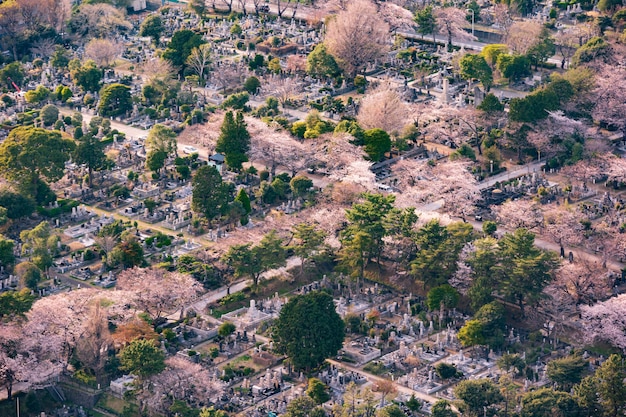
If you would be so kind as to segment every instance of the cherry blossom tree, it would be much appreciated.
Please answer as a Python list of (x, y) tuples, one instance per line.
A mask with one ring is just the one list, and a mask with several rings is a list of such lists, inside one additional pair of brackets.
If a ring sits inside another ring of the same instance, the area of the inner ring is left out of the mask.
[(393, 32), (404, 27), (412, 27), (414, 23), (413, 19), (414, 17), (410, 11), (403, 7), (390, 1), (388, 2), (377, 2), (378, 14), (389, 26), (390, 31)]
[(202, 289), (199, 283), (189, 275), (176, 272), (168, 272), (162, 269), (154, 268), (134, 268), (123, 271), (118, 277), (117, 288), (135, 293), (137, 307), (149, 314), (151, 318), (155, 320), (161, 318), (164, 313), (172, 313), (180, 309), (182, 315), (185, 307), (196, 298)]
[(109, 67), (121, 53), (123, 48), (123, 46), (117, 42), (106, 38), (95, 38), (90, 40), (85, 47), (85, 55), (88, 59), (92, 59), (99, 67)]
[(626, 68), (621, 66), (607, 65), (602, 65), (598, 70), (595, 78), (596, 86), (591, 93), (591, 98), (594, 106), (592, 113), (593, 118), (599, 122), (612, 126), (626, 132), (626, 120), (623, 116), (626, 112), (626, 100), (624, 100), (624, 88), (626, 88)]
[(439, 201), (443, 210), (449, 214), (464, 219), (474, 212), (476, 202), (480, 196), (477, 185), (477, 181), (468, 169), (470, 165), (467, 161), (460, 160), (443, 162), (439, 162), (433, 165), (425, 162), (408, 159), (397, 162), (393, 168), (397, 178), (399, 186), (403, 191), (397, 198), (396, 207), (408, 207), (433, 204), (436, 209)]
[(452, 39), (465, 40), (472, 40), (476, 38), (464, 30), (467, 23), (465, 17), (466, 15), (464, 11), (455, 7), (443, 7), (445, 8), (436, 9), (434, 13), (436, 21), (437, 32), (441, 35), (447, 37), (447, 47), (450, 52), (452, 46)]
[(562, 139), (577, 134), (582, 134), (585, 130), (584, 125), (580, 121), (572, 119), (564, 115), (561, 110), (548, 112), (549, 116), (536, 124), (534, 129), (529, 131), (527, 138), (530, 143), (540, 152), (540, 155), (547, 159), (563, 152), (565, 148)]
[(523, 21), (516, 21), (511, 26), (506, 40), (507, 44), (512, 52), (521, 55), (525, 55), (538, 41), (542, 31), (542, 24), (536, 21), (525, 20)]
[(379, 128), (389, 132), (398, 132), (406, 124), (406, 120), (408, 113), (408, 109), (406, 104), (390, 83), (383, 83), (377, 88), (362, 99), (359, 106), (359, 110), (357, 118), (361, 126), (365, 129)]
[(516, 15), (516, 10), (512, 6), (505, 3), (498, 3), (493, 6), (494, 20), (494, 25), (501, 31), (505, 38), (507, 37), (514, 22), (514, 19)]
[(14, 385), (20, 382), (26, 390), (40, 388), (52, 384), (54, 377), (60, 374), (66, 366), (59, 358), (61, 347), (57, 339), (48, 340), (37, 333), (32, 333), (30, 329), (14, 323), (9, 325), (5, 323), (0, 328), (0, 387), (7, 390), (7, 398), (11, 398)]
[[(605, 298), (610, 291), (611, 285), (607, 269), (600, 268), (589, 258), (581, 256), (574, 263), (564, 262), (555, 272), (555, 279), (546, 290), (546, 293), (557, 296), (563, 302), (576, 305), (585, 304), (590, 304), (600, 299)], [(559, 297), (559, 294), (565, 297), (565, 300)]]
[(272, 75), (263, 86), (262, 90), (268, 94), (277, 98), (284, 110), (287, 103), (297, 97), (302, 90), (302, 86), (300, 81), (293, 77), (285, 77), (274, 75)]
[(539, 204), (534, 201), (524, 199), (514, 201), (508, 200), (500, 206), (491, 207), (496, 214), (498, 222), (511, 229), (524, 228), (528, 230), (534, 230), (539, 228), (543, 225), (544, 221), (542, 210)]
[(593, 343), (601, 340), (626, 351), (626, 294), (622, 294), (602, 302), (599, 302), (592, 306), (581, 306), (582, 325), (585, 330), (583, 334), (587, 342)]
[(617, 185), (621, 183), (626, 183), (626, 158), (616, 156), (612, 154), (605, 154), (605, 158), (607, 165), (606, 173), (608, 177), (606, 181), (613, 182)]
[(561, 257), (565, 256), (564, 246), (577, 246), (583, 241), (583, 226), (582, 221), (587, 219), (574, 207), (562, 206), (558, 206), (554, 204), (544, 210), (544, 223), (543, 232), (551, 237), (553, 241), (560, 246), (560, 253)]
[(166, 360), (166, 368), (163, 372), (148, 379), (144, 384), (144, 388), (140, 397), (149, 409), (158, 412), (167, 412), (174, 401), (182, 401), (193, 407), (216, 403), (224, 391), (224, 385), (214, 373), (210, 372), (201, 365), (180, 357), (175, 356)]
[(106, 305), (105, 314), (106, 320), (115, 323), (120, 323), (124, 322), (134, 315), (134, 311), (129, 307), (134, 301), (134, 294), (124, 291), (105, 292), (93, 289), (82, 289), (64, 293), (56, 294), (37, 300), (33, 305), (32, 309), (27, 313), (28, 321), (24, 331), (28, 334), (37, 335), (55, 345), (60, 346), (58, 362), (66, 364), (74, 353), (78, 342), (89, 332), (96, 334), (91, 330), (89, 318), (91, 309), (97, 304)]
[(389, 31), (389, 26), (378, 17), (376, 6), (368, 0), (356, 0), (349, 3), (344, 11), (339, 12), (329, 23), (324, 41), (329, 52), (336, 57), (349, 78), (353, 78), (368, 64), (382, 57), (389, 47), (390, 40)]

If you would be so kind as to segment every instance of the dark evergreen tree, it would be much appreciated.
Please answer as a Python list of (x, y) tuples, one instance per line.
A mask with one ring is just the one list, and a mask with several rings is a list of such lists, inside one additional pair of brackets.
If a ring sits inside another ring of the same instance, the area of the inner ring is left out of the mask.
[(243, 113), (238, 112), (235, 119), (231, 110), (225, 114), (224, 120), (220, 129), (220, 135), (217, 140), (216, 151), (224, 154), (226, 162), (230, 168), (237, 170), (241, 170), (243, 162), (248, 161), (247, 153), (250, 147), (250, 136), (247, 130), (247, 126), (244, 120)]
[(303, 295), (299, 295), (291, 299), (288, 303), (284, 305), (274, 326), (273, 337), (279, 351), (288, 355), (295, 368), (309, 370), (322, 364), (325, 359), (336, 354), (343, 345), (345, 330), (343, 321), (336, 311), (332, 297), (326, 293), (316, 291)]

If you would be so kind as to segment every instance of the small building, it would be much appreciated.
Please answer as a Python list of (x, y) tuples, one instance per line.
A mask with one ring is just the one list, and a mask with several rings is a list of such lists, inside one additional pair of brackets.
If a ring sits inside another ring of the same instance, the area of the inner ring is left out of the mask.
[(222, 153), (217, 153), (210, 156), (208, 161), (208, 165), (215, 166), (218, 171), (218, 172), (222, 173), (222, 168), (225, 162), (225, 157)]
[(132, 385), (137, 378), (133, 375), (125, 375), (115, 380), (110, 382), (110, 389), (112, 393), (120, 397), (122, 397), (127, 392), (133, 389)]

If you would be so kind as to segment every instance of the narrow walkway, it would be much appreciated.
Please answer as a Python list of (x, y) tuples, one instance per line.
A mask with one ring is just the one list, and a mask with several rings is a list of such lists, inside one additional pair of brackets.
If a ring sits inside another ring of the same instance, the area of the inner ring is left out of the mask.
[[(368, 381), (373, 383), (380, 382), (388, 382), (389, 380), (385, 378), (371, 374), (361, 369), (333, 359), (327, 359), (326, 361), (334, 366), (348, 370), (365, 376)], [(398, 392), (409, 395), (413, 395), (420, 400), (429, 402), (429, 403), (433, 404), (442, 399), (434, 396), (417, 391), (405, 386), (393, 382), (394, 385)], [(458, 410), (452, 405), (453, 411), (458, 412)]]

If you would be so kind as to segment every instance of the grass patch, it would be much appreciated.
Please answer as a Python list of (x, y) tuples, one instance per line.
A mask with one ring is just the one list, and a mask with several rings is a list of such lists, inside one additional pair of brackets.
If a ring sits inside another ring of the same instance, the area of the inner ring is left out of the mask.
[(366, 366), (362, 369), (374, 375), (380, 376), (385, 374), (389, 371), (387, 369), (381, 362), (377, 361), (372, 361), (365, 365)]
[(122, 415), (126, 409), (131, 409), (135, 411), (138, 409), (137, 405), (129, 402), (123, 399), (118, 398), (108, 394), (104, 394), (100, 399), (96, 405), (98, 407), (104, 410), (118, 415)]
[(271, 297), (276, 293), (283, 296), (302, 286), (312, 282), (309, 276), (297, 276), (292, 280), (286, 280), (276, 277), (266, 280), (261, 280), (255, 292), (247, 290), (232, 294), (215, 303), (211, 304), (208, 308), (212, 310), (211, 316), (219, 318), (223, 315), (244, 307), (249, 306), (250, 299), (263, 299)]

